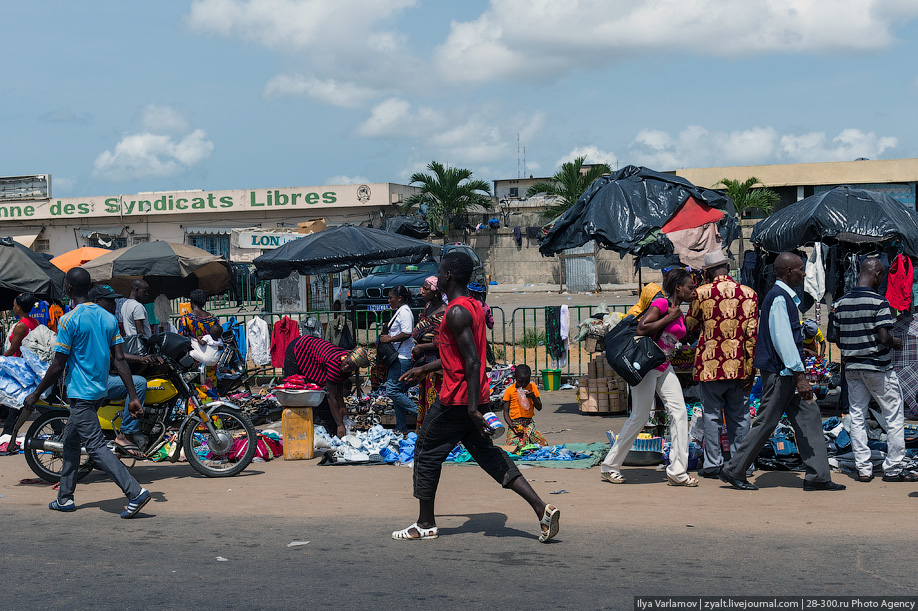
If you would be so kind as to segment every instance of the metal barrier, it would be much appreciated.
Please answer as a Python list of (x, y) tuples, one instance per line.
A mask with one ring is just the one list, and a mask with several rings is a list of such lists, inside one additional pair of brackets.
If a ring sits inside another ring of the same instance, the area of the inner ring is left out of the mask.
[[(513, 363), (526, 363), (537, 373), (542, 367), (549, 368), (552, 360), (545, 347), (545, 317), (546, 307), (520, 307), (513, 310), (510, 321), (511, 333), (510, 349)], [(584, 375), (585, 369), (584, 351), (580, 349), (579, 342), (570, 345), (566, 366), (561, 368), (563, 376), (577, 376)], [(568, 306), (570, 319), (569, 336), (573, 337), (577, 335), (580, 323), (590, 318), (600, 306)], [(609, 311), (625, 313), (634, 304), (607, 306)]]

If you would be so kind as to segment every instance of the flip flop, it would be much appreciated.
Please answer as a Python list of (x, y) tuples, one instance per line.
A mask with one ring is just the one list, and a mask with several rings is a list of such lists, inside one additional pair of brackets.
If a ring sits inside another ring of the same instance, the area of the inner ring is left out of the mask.
[[(438, 527), (435, 526), (428, 529), (420, 528), (417, 523), (415, 523), (406, 528), (392, 533), (392, 539), (397, 540), (426, 540), (438, 538)], [(410, 531), (414, 529), (420, 536), (413, 536)]]
[(136, 444), (118, 444), (116, 441), (114, 445), (116, 452), (120, 452), (129, 457), (139, 459), (145, 459), (147, 457)]
[(10, 442), (0, 445), (0, 456), (9, 456), (18, 454), (20, 449), (18, 443), (14, 442)]
[[(539, 542), (546, 543), (559, 532), (560, 510), (552, 505), (546, 505), (544, 510), (542, 519), (540, 521), (540, 529)], [(548, 530), (541, 530), (542, 525)]]

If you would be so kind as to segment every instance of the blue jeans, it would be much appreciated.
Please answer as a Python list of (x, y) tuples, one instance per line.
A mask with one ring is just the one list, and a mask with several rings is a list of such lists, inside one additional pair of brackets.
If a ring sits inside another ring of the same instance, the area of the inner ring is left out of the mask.
[(400, 357), (395, 365), (389, 369), (386, 385), (386, 394), (392, 400), (396, 421), (395, 430), (399, 432), (407, 432), (407, 421), (406, 416), (407, 412), (417, 413), (418, 407), (407, 395), (408, 384), (398, 381), (399, 377), (405, 373), (410, 367), (410, 359)]
[[(128, 392), (120, 376), (118, 375), (109, 375), (107, 380), (106, 395), (106, 400), (109, 401), (125, 398), (125, 404), (121, 418), (121, 424), (120, 433), (127, 435), (131, 435), (140, 431), (140, 422), (132, 417), (128, 410)], [(132, 375), (135, 391), (141, 404), (144, 404), (146, 392), (146, 380), (143, 376)]]

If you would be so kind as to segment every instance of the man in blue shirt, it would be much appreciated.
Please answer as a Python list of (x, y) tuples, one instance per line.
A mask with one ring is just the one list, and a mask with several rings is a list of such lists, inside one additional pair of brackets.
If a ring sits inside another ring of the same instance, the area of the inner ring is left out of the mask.
[(802, 345), (803, 335), (798, 306), (800, 301), (793, 288), (803, 285), (804, 268), (802, 259), (792, 253), (782, 253), (775, 261), (775, 270), (778, 280), (766, 296), (761, 306), (758, 337), (753, 364), (761, 372), (763, 383), (760, 410), (743, 442), (723, 468), (720, 475), (721, 480), (740, 490), (758, 490), (744, 476), (772, 434), (782, 415), (786, 413), (793, 425), (796, 444), (806, 469), (803, 487), (805, 491), (826, 490), (831, 491), (842, 490), (846, 487), (832, 482), (819, 409), (813, 397), (813, 391), (805, 376)]
[(143, 409), (135, 391), (121, 345), (123, 343), (115, 317), (98, 305), (87, 300), (92, 281), (88, 272), (81, 268), (74, 268), (67, 273), (64, 284), (65, 291), (73, 300), (75, 308), (60, 319), (54, 357), (46, 374), (34, 392), (24, 398), (24, 409), (32, 410), (41, 394), (55, 383), (66, 369), (67, 394), (70, 405), (70, 414), (62, 436), (63, 454), (60, 487), (57, 499), (48, 504), (50, 509), (65, 512), (75, 511), (74, 495), (82, 443), (93, 462), (107, 474), (122, 490), (129, 500), (128, 507), (120, 514), (122, 518), (132, 518), (151, 499), (150, 493), (140, 486), (120, 460), (108, 449), (96, 412), (105, 398), (111, 352), (114, 356), (114, 365), (127, 389), (131, 415), (141, 416)]

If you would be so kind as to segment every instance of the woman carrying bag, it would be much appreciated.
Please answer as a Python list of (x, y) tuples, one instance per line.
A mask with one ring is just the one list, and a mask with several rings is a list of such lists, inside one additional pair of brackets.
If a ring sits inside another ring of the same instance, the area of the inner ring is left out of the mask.
[(417, 413), (418, 407), (406, 394), (409, 385), (398, 380), (409, 368), (413, 345), (412, 332), (414, 328), (414, 317), (407, 303), (411, 295), (405, 286), (400, 285), (391, 289), (388, 296), (389, 307), (396, 311), (389, 323), (386, 333), (379, 338), (380, 348), (379, 352), (384, 353), (383, 345), (389, 344), (397, 351), (397, 357), (389, 365), (386, 386), (386, 394), (392, 401), (396, 419), (395, 432), (403, 434), (407, 434), (407, 412)]
[(687, 475), (688, 451), (688, 419), (681, 385), (669, 361), (677, 343), (687, 334), (681, 304), (691, 302), (695, 284), (690, 273), (682, 268), (670, 270), (664, 274), (663, 289), (666, 296), (654, 300), (638, 324), (637, 335), (651, 337), (667, 357), (667, 361), (644, 376), (641, 382), (631, 388), (632, 400), (632, 411), (613, 446), (603, 461), (601, 467), (601, 479), (610, 483), (621, 484), (626, 481), (621, 472), (621, 467), (634, 441), (645, 425), (654, 406), (654, 395), (660, 396), (670, 417), (671, 448), (666, 472), (668, 485), (694, 487), (698, 485), (698, 479)]

